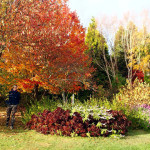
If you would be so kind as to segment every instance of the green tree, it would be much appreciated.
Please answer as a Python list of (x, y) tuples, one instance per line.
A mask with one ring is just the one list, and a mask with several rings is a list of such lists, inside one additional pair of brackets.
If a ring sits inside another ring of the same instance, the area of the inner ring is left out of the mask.
[(93, 77), (97, 84), (98, 85), (103, 85), (106, 87), (108, 87), (108, 84), (110, 88), (112, 88), (111, 75), (110, 76), (109, 64), (109, 60), (108, 47), (106, 41), (104, 37), (97, 28), (97, 24), (95, 19), (94, 16), (91, 20), (91, 23), (89, 25), (88, 30), (87, 32), (85, 41), (88, 46), (88, 50), (87, 51), (92, 59), (92, 65), (96, 68), (96, 72), (94, 73), (94, 77)]
[(123, 47), (123, 43), (122, 39), (125, 32), (125, 30), (123, 26), (120, 26), (118, 30), (115, 35), (114, 46), (114, 50), (117, 62), (117, 66), (118, 72), (119, 73), (124, 77), (125, 77), (129, 74), (127, 74), (128, 71), (125, 60), (125, 55)]

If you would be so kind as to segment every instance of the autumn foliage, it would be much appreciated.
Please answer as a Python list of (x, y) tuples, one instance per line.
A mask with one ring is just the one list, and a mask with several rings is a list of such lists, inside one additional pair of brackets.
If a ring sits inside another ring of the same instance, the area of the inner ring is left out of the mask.
[[(66, 111), (59, 107), (57, 109), (52, 112), (48, 110), (44, 110), (43, 113), (38, 113), (38, 115), (33, 114), (30, 121), (26, 123), (27, 128), (38, 131), (39, 132), (45, 134), (54, 134), (61, 135), (72, 136), (72, 134), (84, 137), (89, 136), (95, 137), (100, 136), (104, 136), (104, 137), (108, 136), (112, 134), (114, 130), (119, 134), (125, 135), (127, 131), (127, 127), (131, 126), (131, 122), (127, 120), (126, 116), (120, 111), (115, 111), (111, 110), (107, 113), (110, 113), (113, 117), (113, 119), (105, 120), (107, 119), (101, 119), (97, 120), (95, 119), (90, 115), (89, 114), (89, 119), (84, 122), (82, 117), (80, 113), (76, 112), (75, 111), (71, 117), (70, 112), (70, 110), (66, 110)], [(100, 126), (97, 125), (99, 122)]]
[(141, 82), (141, 81), (144, 82), (144, 75), (143, 71), (137, 70), (132, 70), (132, 84), (136, 78)]
[[(5, 74), (13, 74), (13, 79), (7, 83), (10, 85), (17, 81), (19, 87), (26, 91), (30, 92), (33, 88), (34, 84), (38, 84), (44, 88), (49, 90), (54, 93), (58, 93), (62, 91), (72, 92), (77, 91), (82, 88), (89, 88), (89, 82), (88, 78), (91, 76), (91, 72), (93, 72), (93, 68), (89, 67), (91, 61), (85, 53), (85, 51), (87, 48), (84, 41), (85, 34), (85, 30), (82, 26), (75, 12), (71, 12), (67, 5), (67, 0), (46, 0), (42, 1), (36, 0), (16, 0), (8, 10), (3, 24), (0, 28), (1, 28), (2, 34), (5, 39), (3, 42), (6, 48), (2, 55), (0, 66), (3, 71), (8, 72)], [(3, 76), (0, 84), (4, 84), (7, 79)]]

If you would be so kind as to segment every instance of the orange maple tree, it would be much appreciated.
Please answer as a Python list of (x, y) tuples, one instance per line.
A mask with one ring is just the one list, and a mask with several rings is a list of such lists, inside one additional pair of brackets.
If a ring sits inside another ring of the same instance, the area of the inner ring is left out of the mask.
[[(90, 67), (91, 61), (85, 53), (85, 51), (87, 48), (85, 44), (85, 30), (81, 24), (75, 12), (71, 12), (67, 4), (67, 0), (45, 0), (41, 1), (37, 0), (16, 0), (8, 10), (7, 15), (4, 20), (4, 25), (2, 33), (6, 38), (5, 47), (6, 47), (1, 59), (0, 66), (2, 70), (12, 74), (14, 78), (9, 85), (12, 85), (15, 81), (23, 91), (31, 92), (33, 88), (37, 85), (41, 86), (45, 89), (49, 89), (53, 93), (68, 92), (72, 92), (77, 91), (82, 88), (89, 88), (89, 78), (94, 69)], [(7, 79), (3, 77), (0, 84), (4, 84)]]

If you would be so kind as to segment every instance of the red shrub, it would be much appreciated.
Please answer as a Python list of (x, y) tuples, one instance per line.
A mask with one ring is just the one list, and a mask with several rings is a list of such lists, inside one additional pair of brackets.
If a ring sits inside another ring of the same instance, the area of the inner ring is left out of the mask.
[(144, 75), (143, 71), (139, 70), (132, 70), (132, 83), (134, 83), (134, 80), (137, 78), (140, 82), (144, 82)]
[[(124, 135), (127, 131), (127, 127), (131, 125), (131, 122), (127, 120), (126, 116), (120, 111), (116, 111), (112, 110), (108, 111), (114, 118), (115, 119), (108, 119), (110, 120), (102, 119), (96, 120), (92, 117), (94, 116), (89, 115), (89, 120), (87, 120), (84, 122), (83, 123), (83, 119), (80, 114), (81, 113), (75, 112), (71, 117), (70, 112), (70, 110), (66, 110), (66, 111), (59, 107), (57, 109), (52, 112), (48, 111), (49, 110), (44, 110), (43, 113), (38, 113), (38, 116), (34, 115), (32, 115), (31, 120), (25, 125), (30, 129), (35, 130), (44, 134), (59, 134), (58, 130), (62, 132), (62, 135), (71, 136), (71, 132), (72, 134), (74, 132), (80, 136), (84, 137), (88, 136), (86, 134), (88, 131), (92, 137), (101, 136), (108, 136), (113, 133), (110, 131), (113, 129), (117, 131), (117, 132), (120, 131), (120, 133)], [(96, 126), (99, 121), (102, 124), (100, 128)], [(104, 129), (107, 131), (102, 134), (101, 135), (101, 130)]]

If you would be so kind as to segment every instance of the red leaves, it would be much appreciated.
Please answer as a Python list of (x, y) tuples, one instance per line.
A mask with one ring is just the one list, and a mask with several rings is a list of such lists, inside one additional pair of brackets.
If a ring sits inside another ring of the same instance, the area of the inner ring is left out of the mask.
[[(72, 115), (74, 116), (70, 116), (70, 112), (71, 111), (67, 110), (66, 111), (59, 107), (57, 109), (52, 112), (48, 111), (49, 110), (44, 110), (43, 113), (39, 113), (39, 116), (33, 115), (32, 114), (31, 120), (25, 125), (30, 129), (35, 129), (35, 130), (44, 134), (56, 134), (58, 135), (60, 131), (62, 135), (71, 136), (72, 133), (78, 134), (79, 136), (86, 137), (88, 132), (89, 135), (93, 137), (100, 136), (104, 136), (104, 137), (108, 136), (113, 133), (112, 129), (116, 130), (116, 132), (120, 132), (120, 134), (124, 135), (127, 131), (127, 127), (131, 125), (131, 122), (127, 120), (126, 116), (119, 111), (114, 111), (112, 110), (108, 112), (111, 113), (113, 115), (114, 119), (106, 120), (104, 119), (96, 120), (91, 116), (89, 116), (89, 122), (87, 119), (84, 123), (80, 113), (76, 112)], [(99, 127), (97, 125), (98, 122), (103, 126)], [(102, 132), (102, 130), (105, 130), (105, 132)]]
[(132, 84), (137, 77), (140, 82), (142, 82), (140, 81), (144, 82), (144, 75), (143, 71), (137, 70), (133, 70), (132, 73)]
[(96, 125), (90, 125), (92, 126), (88, 128), (88, 132), (90, 133), (92, 137), (96, 137), (101, 135), (100, 130), (97, 126), (96, 128)]
[(5, 42), (0, 42), (0, 46), (1, 44), (2, 46), (5, 45)]
[(126, 116), (120, 111), (116, 111), (112, 110), (108, 112), (111, 113), (115, 119), (112, 125), (112, 128), (118, 131), (120, 130), (122, 135), (126, 135), (124, 134), (128, 131), (127, 130), (126, 128), (130, 126), (131, 126), (131, 124), (132, 122), (127, 120)]
[(20, 85), (22, 85), (22, 88), (27, 89), (33, 89), (35, 85), (39, 84), (40, 86), (42, 83), (38, 81), (33, 81), (29, 79), (24, 79), (21, 83), (20, 81)]
[[(8, 39), (7, 48), (5, 49), (9, 49), (8, 54), (4, 59), (8, 59), (17, 68), (20, 73), (18, 76), (22, 81), (24, 90), (33, 88), (32, 84), (40, 84), (45, 88), (49, 89), (53, 93), (57, 93), (63, 91), (70, 92), (79, 90), (84, 87), (82, 82), (88, 80), (93, 70), (89, 67), (91, 62), (88, 56), (84, 53), (87, 48), (84, 41), (85, 35), (85, 30), (81, 24), (75, 12), (71, 12), (67, 5), (66, 0), (55, 1), (53, 0), (44, 1), (40, 2), (36, 0), (30, 1), (18, 1), (18, 0), (13, 3), (11, 10), (8, 13), (6, 18), (4, 21), (6, 26), (4, 32)], [(40, 82), (32, 80), (31, 82), (31, 77), (33, 73), (40, 75)], [(16, 71), (12, 74), (16, 75)], [(26, 80), (24, 84), (24, 79)], [(24, 65), (24, 68), (21, 67)], [(10, 67), (8, 64), (8, 68)]]

